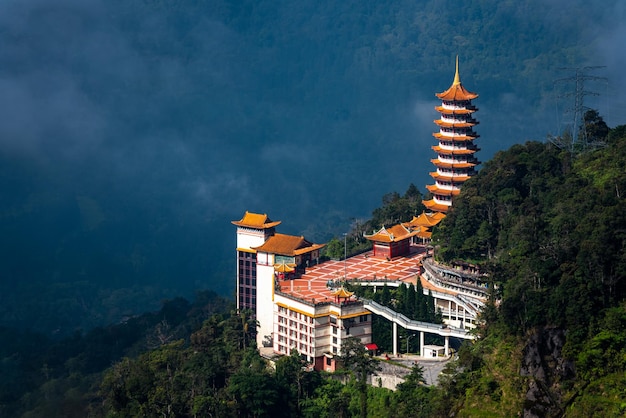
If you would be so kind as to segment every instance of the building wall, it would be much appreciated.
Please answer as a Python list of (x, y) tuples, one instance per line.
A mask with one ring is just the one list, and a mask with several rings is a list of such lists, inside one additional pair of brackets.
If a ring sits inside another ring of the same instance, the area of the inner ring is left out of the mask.
[(257, 255), (257, 296), (256, 317), (260, 326), (257, 333), (257, 346), (261, 347), (266, 337), (272, 338), (273, 328), (273, 306), (275, 281), (273, 255), (260, 252)]
[(238, 310), (245, 309), (249, 309), (256, 313), (257, 290), (256, 277), (256, 253), (252, 248), (262, 245), (266, 240), (274, 232), (273, 228), (264, 230), (251, 228), (237, 227), (237, 249), (236, 253), (237, 261), (237, 273), (236, 302)]
[(256, 291), (257, 285), (256, 280), (256, 254), (251, 251), (237, 250), (237, 257), (238, 261), (237, 268), (237, 306), (238, 310), (249, 309), (256, 313), (256, 302), (257, 298)]
[(279, 354), (288, 355), (294, 347), (308, 361), (314, 363), (316, 369), (321, 370), (334, 371), (335, 365), (334, 357), (341, 354), (342, 341), (351, 336), (359, 338), (365, 344), (371, 343), (372, 325), (372, 314), (363, 308), (361, 303), (340, 304), (336, 303), (328, 303), (313, 305), (279, 294), (275, 297), (274, 310), (274, 351)]

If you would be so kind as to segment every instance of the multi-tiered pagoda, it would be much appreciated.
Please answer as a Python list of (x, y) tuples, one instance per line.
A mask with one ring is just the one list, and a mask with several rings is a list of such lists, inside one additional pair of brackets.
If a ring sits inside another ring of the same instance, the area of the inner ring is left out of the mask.
[(471, 102), (479, 95), (469, 91), (464, 88), (460, 80), (457, 56), (454, 80), (449, 89), (435, 95), (442, 100), (442, 104), (434, 108), (440, 113), (440, 118), (434, 122), (440, 130), (432, 135), (440, 142), (431, 148), (437, 153), (437, 158), (430, 161), (436, 166), (436, 171), (429, 174), (435, 179), (435, 185), (428, 185), (427, 189), (433, 194), (433, 199), (423, 202), (427, 208), (437, 212), (445, 212), (452, 206), (452, 197), (459, 194), (461, 185), (476, 173), (475, 166), (479, 163), (474, 155), (479, 149), (473, 141), (480, 136), (474, 132), (473, 128), (477, 123), (472, 114), (478, 110)]

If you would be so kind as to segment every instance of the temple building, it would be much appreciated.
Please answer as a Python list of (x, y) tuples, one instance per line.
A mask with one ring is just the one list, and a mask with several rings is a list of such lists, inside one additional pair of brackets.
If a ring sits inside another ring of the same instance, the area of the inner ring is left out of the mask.
[(387, 228), (384, 226), (379, 230), (370, 235), (364, 234), (364, 238), (373, 242), (373, 257), (392, 259), (401, 256), (409, 255), (410, 251), (411, 238), (418, 234), (418, 230), (412, 231), (400, 223)]
[(433, 122), (439, 127), (439, 131), (432, 135), (438, 139), (438, 145), (431, 147), (437, 154), (437, 158), (430, 161), (436, 166), (436, 171), (430, 173), (436, 184), (426, 186), (433, 196), (432, 200), (422, 201), (429, 210), (445, 213), (452, 205), (452, 198), (460, 193), (461, 185), (476, 173), (475, 167), (480, 163), (474, 155), (479, 149), (473, 141), (479, 137), (472, 128), (479, 123), (472, 116), (478, 109), (472, 104), (472, 100), (478, 97), (478, 94), (469, 91), (462, 85), (459, 74), (458, 56), (456, 62), (456, 71), (452, 85), (445, 92), (435, 94), (443, 102), (435, 108), (441, 117)]
[[(458, 272), (442, 272), (439, 267), (421, 263), (429, 254), (422, 240), (429, 238), (430, 230), (446, 215), (439, 213), (416, 216), (408, 223), (385, 227), (365, 237), (373, 241), (373, 249), (342, 260), (321, 260), (321, 250), (325, 245), (313, 243), (303, 237), (278, 233), (275, 229), (280, 222), (271, 220), (267, 215), (246, 212), (242, 218), (231, 223), (237, 226), (237, 309), (251, 309), (258, 324), (256, 335), (257, 347), (268, 357), (288, 355), (295, 349), (306, 362), (317, 370), (335, 371), (342, 348), (346, 339), (354, 337), (360, 340), (367, 350), (374, 354), (378, 348), (372, 339), (372, 316), (381, 315), (392, 322), (393, 354), (398, 354), (398, 325), (420, 334), (421, 348), (424, 353), (423, 334), (429, 332), (445, 338), (444, 355), (449, 355), (447, 340), (452, 337), (474, 338), (465, 331), (475, 323), (477, 315), (476, 303), (462, 301), (456, 296), (456, 292), (464, 291), (464, 299), (482, 292), (482, 282), (467, 277)], [(389, 308), (356, 296), (348, 289), (349, 285), (373, 287), (415, 285), (420, 279), (426, 295), (432, 293), (437, 304), (457, 328), (411, 320)], [(428, 280), (419, 276), (422, 271), (428, 274)]]

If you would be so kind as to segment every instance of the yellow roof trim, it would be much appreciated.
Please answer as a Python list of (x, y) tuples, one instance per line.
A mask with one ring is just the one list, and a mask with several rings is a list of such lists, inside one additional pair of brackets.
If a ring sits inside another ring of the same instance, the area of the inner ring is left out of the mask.
[(344, 315), (337, 317), (340, 319), (347, 319), (351, 318), (356, 317), (367, 314), (371, 314), (371, 312), (367, 310), (361, 312)]

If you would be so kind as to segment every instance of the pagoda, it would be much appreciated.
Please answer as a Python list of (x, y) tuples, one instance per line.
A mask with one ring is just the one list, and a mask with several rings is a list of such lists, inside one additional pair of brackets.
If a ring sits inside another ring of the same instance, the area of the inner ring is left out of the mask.
[(475, 167), (480, 163), (474, 155), (479, 149), (473, 141), (479, 137), (472, 128), (478, 124), (472, 114), (478, 110), (471, 102), (479, 95), (464, 88), (460, 80), (458, 60), (457, 55), (454, 81), (448, 90), (435, 94), (443, 102), (435, 108), (441, 117), (433, 122), (439, 127), (439, 132), (433, 133), (434, 137), (438, 139), (438, 145), (431, 147), (437, 154), (437, 158), (430, 161), (436, 166), (436, 171), (429, 173), (435, 179), (435, 184), (426, 186), (433, 196), (431, 200), (423, 201), (424, 205), (432, 211), (445, 213), (452, 206), (452, 197), (458, 195), (462, 184), (476, 173)]

